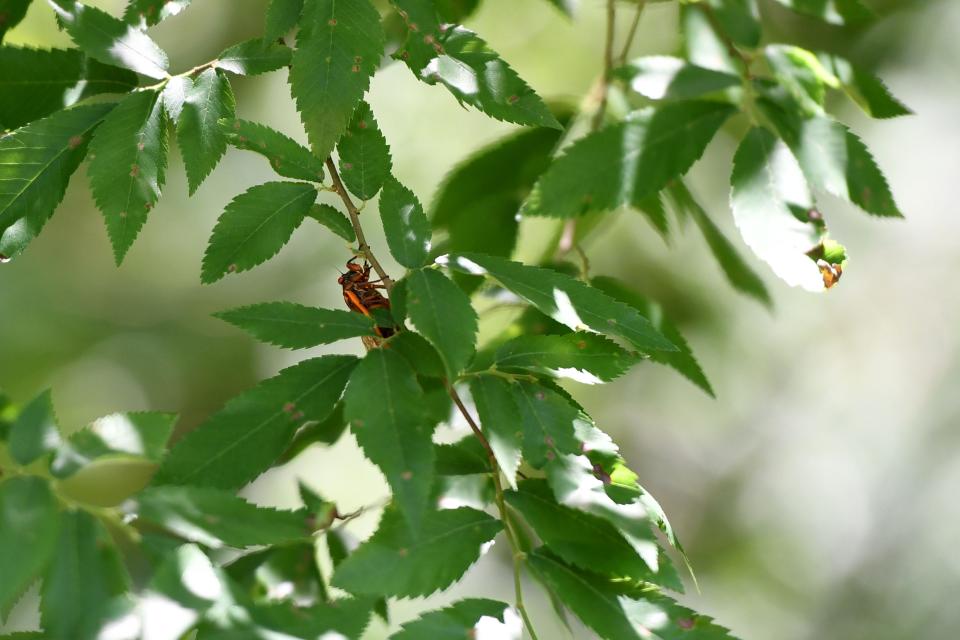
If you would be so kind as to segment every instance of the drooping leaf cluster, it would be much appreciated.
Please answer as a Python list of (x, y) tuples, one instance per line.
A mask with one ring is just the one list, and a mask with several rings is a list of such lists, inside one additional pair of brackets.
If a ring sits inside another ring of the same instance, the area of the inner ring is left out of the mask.
[[(684, 587), (674, 563), (684, 552), (658, 502), (643, 489), (616, 445), (569, 393), (570, 383), (604, 384), (648, 360), (669, 366), (710, 395), (714, 389), (678, 328), (636, 287), (570, 261), (592, 231), (622, 210), (637, 210), (667, 239), (691, 218), (732, 286), (769, 306), (768, 288), (692, 192), (685, 177), (716, 137), (739, 132), (729, 191), (733, 220), (746, 245), (786, 283), (819, 292), (836, 284), (846, 265), (846, 249), (830, 237), (815, 194), (827, 192), (879, 217), (901, 216), (886, 181), (863, 141), (825, 110), (829, 91), (843, 91), (871, 117), (888, 118), (910, 113), (872, 73), (837, 55), (767, 41), (752, 0), (703, 0), (679, 5), (684, 52), (609, 61), (603, 95), (619, 93), (628, 112), (615, 114), (605, 99), (551, 107), (479, 35), (461, 25), (480, 1), (394, 0), (387, 9), (368, 0), (270, 0), (263, 37), (232, 45), (211, 62), (171, 76), (167, 55), (147, 34), (149, 27), (188, 8), (189, 0), (131, 0), (122, 18), (73, 0), (52, 0), (57, 17), (76, 49), (0, 48), (0, 169), (0, 257), (15, 258), (42, 231), (83, 160), (118, 263), (123, 260), (163, 192), (171, 134), (181, 150), (190, 193), (196, 192), (230, 147), (261, 154), (278, 177), (234, 196), (214, 226), (199, 272), (204, 284), (251, 269), (273, 258), (308, 217), (346, 241), (353, 268), (341, 278), (347, 309), (326, 309), (279, 301), (257, 302), (216, 315), (264, 343), (297, 350), (361, 337), (366, 355), (329, 355), (303, 360), (240, 394), (170, 447), (175, 417), (158, 413), (115, 414), (65, 437), (57, 424), (49, 392), (18, 409), (0, 404), (0, 619), (35, 581), (41, 581), (43, 638), (169, 638), (360, 637), (373, 613), (387, 618), (389, 599), (426, 596), (455, 583), (496, 542), (509, 548), (515, 572), (529, 571), (559, 609), (571, 611), (601, 638), (730, 639), (728, 631), (670, 598)], [(373, 74), (388, 64), (405, 64), (416, 81), (445, 88), (455, 100), (490, 117), (528, 127), (474, 154), (450, 171), (428, 208), (396, 176), (388, 140), (366, 98)], [(244, 485), (314, 445), (333, 445), (349, 431), (392, 490), (375, 534), (358, 545), (342, 526), (353, 516), (301, 485), (302, 509), (278, 510), (253, 504), (235, 495)], [(520, 638), (530, 619), (505, 601), (465, 599), (404, 624), (396, 639), (485, 637)], [(230, 77), (285, 71), (309, 147), (259, 123), (237, 119)], [(84, 474), (129, 474), (132, 467), (144, 478), (140, 490), (100, 505), (82, 493)], [(859, 23), (874, 17), (858, 0), (819, 2), (777, 0), (792, 9), (835, 24)], [(539, 265), (513, 260), (522, 226), (532, 217), (554, 219), (556, 233)], [(376, 202), (387, 247), (366, 246), (355, 200)], [(28, 1), (0, 0), (0, 38), (23, 17)], [(455, 443), (435, 443), (436, 427), (463, 420), (473, 429)], [(511, 309), (511, 318), (479, 340), (483, 316), (496, 309)], [(405, 271), (393, 281), (373, 257), (388, 252)]]

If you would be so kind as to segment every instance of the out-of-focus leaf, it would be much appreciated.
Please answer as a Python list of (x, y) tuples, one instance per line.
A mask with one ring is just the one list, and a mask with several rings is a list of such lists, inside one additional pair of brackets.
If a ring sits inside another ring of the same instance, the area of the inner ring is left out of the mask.
[(523, 369), (562, 378), (566, 378), (587, 384), (597, 384), (612, 380), (620, 376), (640, 359), (637, 354), (626, 351), (615, 343), (598, 334), (587, 332), (576, 332), (562, 335), (541, 336), (527, 335), (519, 336), (502, 345), (496, 352), (495, 363), (499, 369)]
[(336, 142), (346, 130), (355, 109), (369, 85), (370, 78), (376, 70), (383, 52), (384, 40), (378, 10), (367, 0), (305, 0), (290, 75), (291, 90), (316, 157), (326, 158), (334, 148)]
[(0, 483), (0, 565), (3, 569), (3, 578), (0, 582), (0, 618), (5, 618), (12, 606), (32, 582), (40, 576), (54, 555), (60, 527), (60, 521), (55, 497), (46, 481), (36, 476), (16, 476), (3, 479)]
[(389, 248), (397, 262), (408, 268), (415, 269), (426, 264), (431, 245), (431, 227), (419, 201), (414, 193), (390, 175), (384, 182), (379, 202), (380, 215)]
[(781, 88), (787, 91), (800, 107), (808, 114), (815, 115), (823, 113), (823, 106), (827, 86), (838, 87), (838, 81), (823, 65), (816, 55), (809, 51), (800, 47), (778, 44), (765, 46), (763, 54)]
[(734, 106), (718, 102), (685, 101), (665, 104), (657, 109), (645, 109), (631, 114), (626, 121), (609, 126), (588, 135), (567, 148), (564, 154), (555, 160), (540, 179), (523, 209), (524, 214), (557, 217), (572, 217), (588, 211), (606, 211), (627, 204), (637, 205), (666, 186), (669, 181), (683, 175), (700, 156), (725, 120), (736, 110)]
[(228, 142), (237, 148), (255, 152), (266, 158), (275, 172), (282, 176), (294, 179), (315, 182), (323, 181), (324, 175), (323, 161), (314, 156), (310, 151), (289, 137), (269, 127), (258, 123), (242, 120), (220, 122), (220, 126), (226, 133)]
[(707, 6), (709, 6), (714, 19), (726, 37), (736, 44), (749, 48), (754, 48), (759, 44), (761, 33), (761, 28), (756, 0), (705, 0)]
[(365, 455), (382, 470), (393, 491), (395, 501), (413, 529), (418, 529), (426, 513), (428, 496), (434, 479), (434, 454), (431, 441), (432, 429), (428, 427), (422, 391), (413, 370), (401, 356), (385, 349), (375, 349), (370, 351), (354, 372), (344, 395), (345, 415)]
[(3, 15), (3, 19), (0, 22), (0, 41), (1, 43), (7, 31), (18, 25), (24, 18), (32, 0), (0, 0), (0, 11)]
[(291, 65), (293, 51), (289, 48), (266, 39), (256, 38), (239, 43), (228, 48), (219, 54), (216, 65), (219, 69), (240, 75), (251, 76), (274, 71)]
[(389, 640), (461, 640), (465, 638), (489, 638), (499, 640), (520, 640), (522, 633), (522, 622), (520, 618), (508, 604), (492, 600), (471, 598), (458, 601), (443, 609), (426, 612), (415, 620), (403, 624), (401, 630), (391, 636)]
[(358, 362), (354, 356), (330, 355), (303, 361), (231, 400), (218, 412), (177, 443), (171, 450), (154, 479), (154, 485), (169, 484), (192, 484), (225, 489), (239, 488), (263, 472), (282, 454), (296, 430), (306, 422), (323, 420), (333, 411), (349, 376)]
[(85, 156), (91, 133), (115, 105), (109, 104), (95, 104), (62, 111), (26, 126), (0, 138), (0, 255), (10, 259), (21, 253), (27, 245), (40, 231), (62, 200), (70, 178)]
[(268, 182), (251, 188), (234, 198), (220, 217), (214, 229), (204, 256), (201, 278), (202, 282), (208, 284), (218, 280), (228, 273), (235, 273), (248, 270), (270, 259), (280, 251), (310, 211), (317, 196), (316, 188), (309, 184), (288, 182)]
[(522, 459), (523, 429), (523, 417), (514, 397), (510, 384), (504, 380), (490, 376), (479, 376), (471, 382), (470, 389), (479, 417), (482, 430), (490, 445), (497, 463), (512, 488), (516, 486), (516, 476)]
[(646, 56), (634, 60), (616, 71), (616, 75), (628, 82), (631, 89), (644, 97), (655, 100), (679, 100), (688, 99), (715, 92), (741, 84), (740, 78), (734, 74), (698, 66), (679, 58), (668, 56)]
[(445, 276), (435, 269), (420, 269), (411, 272), (406, 278), (407, 296), (407, 315), (417, 331), (429, 340), (437, 350), (445, 364), (448, 378), (453, 379), (467, 364), (472, 357), (475, 349), (477, 325), (477, 316), (467, 295)]
[(135, 412), (113, 414), (97, 419), (84, 429), (74, 433), (58, 448), (51, 464), (51, 472), (58, 478), (68, 477), (93, 461), (107, 458), (123, 460), (132, 459), (156, 464), (160, 462), (166, 451), (167, 442), (173, 430), (178, 415), (158, 412)]
[(855, 65), (843, 58), (835, 55), (822, 54), (818, 56), (826, 68), (833, 73), (844, 90), (861, 108), (864, 112), (874, 118), (884, 119), (913, 114), (912, 110), (895, 97), (891, 93), (882, 80), (872, 73)]
[(859, 0), (775, 0), (781, 4), (797, 12), (817, 18), (829, 23), (839, 25), (854, 25), (870, 21), (875, 18), (875, 14)]
[(502, 527), (501, 523), (484, 512), (465, 507), (457, 509), (434, 511), (426, 515), (421, 525), (412, 531), (398, 510), (390, 508), (385, 511), (377, 532), (338, 566), (331, 584), (355, 594), (412, 597), (428, 595), (453, 583), (480, 557), (483, 545), (492, 540)]
[(191, 0), (131, 0), (125, 10), (123, 18), (125, 22), (145, 28), (154, 25), (167, 18), (177, 15), (189, 6)]
[(341, 178), (349, 190), (360, 199), (369, 200), (378, 192), (390, 174), (392, 163), (389, 148), (368, 104), (362, 100), (355, 111), (347, 129), (337, 145)]
[(98, 128), (90, 145), (89, 179), (94, 198), (104, 217), (117, 264), (121, 262), (146, 221), (149, 212), (157, 201), (164, 183), (167, 163), (167, 121), (162, 100), (157, 92), (150, 90), (130, 94), (107, 115), (102, 126)]
[(716, 31), (711, 21), (706, 8), (699, 3), (683, 3), (680, 7), (680, 22), (684, 52), (684, 58), (693, 64), (718, 71), (738, 74), (738, 62), (731, 54), (729, 47)]
[(285, 348), (300, 349), (334, 342), (348, 338), (374, 334), (372, 321), (361, 314), (340, 310), (334, 310), (310, 307), (288, 302), (275, 302), (252, 305), (214, 314), (217, 317), (246, 331), (261, 341)]
[(97, 8), (69, 0), (55, 0), (50, 3), (56, 12), (60, 23), (78, 46), (89, 56), (106, 64), (119, 66), (156, 79), (167, 77), (168, 61), (166, 53), (143, 31)]
[(56, 450), (62, 440), (57, 424), (50, 390), (45, 390), (22, 409), (10, 428), (8, 445), (11, 456), (21, 465), (27, 465), (44, 455)]
[(220, 119), (233, 120), (235, 113), (235, 101), (228, 78), (214, 69), (207, 69), (194, 79), (192, 87), (186, 92), (177, 129), (177, 140), (180, 147), (188, 179), (189, 191), (191, 196), (213, 169), (226, 151), (227, 143), (225, 134), (218, 124)]
[(225, 567), (226, 573), (245, 590), (247, 595), (256, 602), (293, 601), (297, 606), (312, 605), (327, 598), (324, 582), (315, 558), (316, 550), (312, 540), (304, 542), (274, 546), (247, 554)]
[(596, 332), (623, 337), (642, 351), (674, 351), (678, 348), (657, 331), (649, 321), (632, 308), (611, 298), (606, 294), (571, 277), (552, 270), (525, 265), (498, 257), (472, 253), (464, 253), (439, 257), (438, 262), (457, 270), (474, 275), (485, 275), (526, 300), (545, 314), (574, 330), (592, 329)]
[(264, 40), (273, 41), (284, 36), (295, 27), (303, 10), (304, 0), (271, 0), (266, 13), (266, 22)]

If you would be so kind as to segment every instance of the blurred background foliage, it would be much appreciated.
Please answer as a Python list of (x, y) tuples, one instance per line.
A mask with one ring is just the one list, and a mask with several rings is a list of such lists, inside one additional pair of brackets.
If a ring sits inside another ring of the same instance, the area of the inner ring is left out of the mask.
[[(641, 216), (626, 211), (587, 240), (594, 273), (623, 277), (661, 302), (685, 332), (719, 394), (714, 401), (669, 370), (650, 364), (607, 386), (573, 388), (600, 425), (617, 439), (642, 482), (665, 504), (697, 569), (701, 591), (685, 598), (747, 640), (956, 638), (960, 612), (952, 603), (960, 589), (960, 518), (956, 496), (960, 481), (960, 393), (960, 294), (956, 178), (960, 165), (960, 80), (954, 62), (960, 54), (960, 4), (954, 1), (888, 0), (872, 3), (886, 18), (868, 31), (835, 28), (800, 18), (772, 2), (761, 2), (770, 40), (839, 52), (876, 71), (919, 116), (871, 123), (850, 104), (838, 105), (841, 117), (868, 142), (889, 177), (907, 221), (875, 221), (837, 200), (823, 199), (821, 208), (852, 255), (841, 284), (821, 297), (786, 288), (754, 260), (776, 299), (772, 313), (728, 288), (695, 231), (679, 234), (667, 247)], [(181, 165), (174, 156), (165, 193), (122, 268), (115, 268), (103, 225), (81, 178), (75, 178), (62, 208), (24, 256), (0, 267), (0, 386), (20, 403), (51, 386), (62, 424), (68, 431), (115, 410), (157, 409), (181, 412), (180, 432), (187, 430), (243, 389), (310, 354), (262, 346), (209, 314), (245, 304), (280, 299), (331, 307), (341, 306), (336, 268), (348, 257), (347, 247), (317, 225), (304, 225), (281, 256), (255, 271), (201, 287), (200, 258), (216, 218), (233, 195), (270, 177), (269, 166), (255, 155), (233, 151), (190, 200)], [(603, 2), (584, 0), (573, 24), (543, 0), (489, 0), (468, 22), (544, 97), (575, 102), (592, 86), (601, 64)], [(394, 64), (374, 80), (369, 100), (392, 147), (396, 175), (427, 203), (450, 166), (515, 128), (458, 107), (446, 92), (417, 83), (407, 70)], [(348, 435), (334, 447), (311, 449), (284, 467), (270, 472), (244, 491), (257, 502), (286, 506), (296, 505), (296, 477), (351, 509), (386, 495), (383, 481)], [(229, 44), (261, 33), (264, 0), (204, 0), (153, 30), (176, 72), (210, 59)], [(233, 78), (240, 117), (266, 122), (302, 141), (304, 137), (282, 72), (255, 78)], [(726, 196), (734, 139), (721, 137), (691, 173), (693, 188), (733, 238)], [(465, 594), (496, 597), (509, 589), (508, 557), (500, 548), (449, 593), (431, 598), (431, 606)], [(654, 3), (642, 21), (635, 54), (676, 51), (676, 3)], [(46, 47), (70, 45), (45, 3), (36, 2), (8, 42)], [(565, 637), (546, 602), (533, 594), (534, 618), (547, 637)], [(407, 600), (395, 609), (394, 622), (403, 621), (426, 604)], [(355, 521), (359, 537), (373, 530), (375, 516)], [(31, 624), (27, 610), (14, 614), (8, 628)], [(122, 0), (91, 2), (118, 13)], [(532, 245), (543, 228), (533, 226), (525, 236)], [(367, 636), (383, 638), (385, 626), (378, 623)]]

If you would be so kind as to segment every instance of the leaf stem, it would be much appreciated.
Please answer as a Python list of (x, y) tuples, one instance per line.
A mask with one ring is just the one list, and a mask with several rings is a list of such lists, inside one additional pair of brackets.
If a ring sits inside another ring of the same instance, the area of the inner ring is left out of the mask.
[(492, 470), (492, 476), (496, 495), (495, 499), (500, 517), (503, 522), (507, 539), (511, 549), (516, 607), (522, 618), (524, 625), (532, 640), (538, 640), (537, 636), (523, 601), (521, 574), (522, 570), (522, 564), (526, 556), (521, 549), (519, 541), (506, 507), (500, 469), (490, 444), (465, 406), (456, 390), (451, 384), (447, 383), (447, 389), (450, 396), (469, 425), (474, 434), (480, 441), (486, 451)]
[(625, 63), (630, 48), (636, 35), (639, 23), (646, 6), (646, 0), (638, 0), (636, 10), (624, 44), (620, 53), (617, 58), (618, 62), (621, 64)]
[(593, 117), (592, 126), (592, 130), (597, 130), (602, 125), (607, 106), (610, 80), (612, 75), (613, 65), (613, 53), (616, 19), (616, 13), (615, 0), (607, 0), (606, 11), (606, 34), (604, 50), (604, 66), (602, 80), (600, 103), (596, 112)]
[(331, 158), (327, 158), (325, 164), (331, 176), (334, 189), (344, 203), (359, 244), (359, 250), (374, 269), (386, 287), (388, 292), (391, 291), (394, 283), (374, 255), (366, 241), (359, 219), (360, 211), (353, 202), (342, 182), (335, 164)]

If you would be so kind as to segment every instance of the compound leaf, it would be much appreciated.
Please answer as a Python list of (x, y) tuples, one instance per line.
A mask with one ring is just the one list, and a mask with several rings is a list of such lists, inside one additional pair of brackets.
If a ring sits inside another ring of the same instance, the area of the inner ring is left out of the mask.
[(190, 195), (194, 193), (205, 178), (213, 169), (226, 151), (227, 142), (226, 137), (218, 123), (221, 118), (233, 120), (235, 112), (235, 100), (228, 80), (225, 75), (213, 69), (207, 69), (194, 79), (191, 87), (187, 90), (178, 123), (177, 138), (181, 151), (187, 175)]
[(315, 182), (323, 181), (324, 175), (323, 161), (314, 156), (309, 150), (287, 136), (269, 127), (258, 123), (242, 120), (223, 121), (219, 124), (224, 131), (229, 143), (238, 148), (255, 152), (266, 158), (275, 172), (282, 176), (294, 179)]

